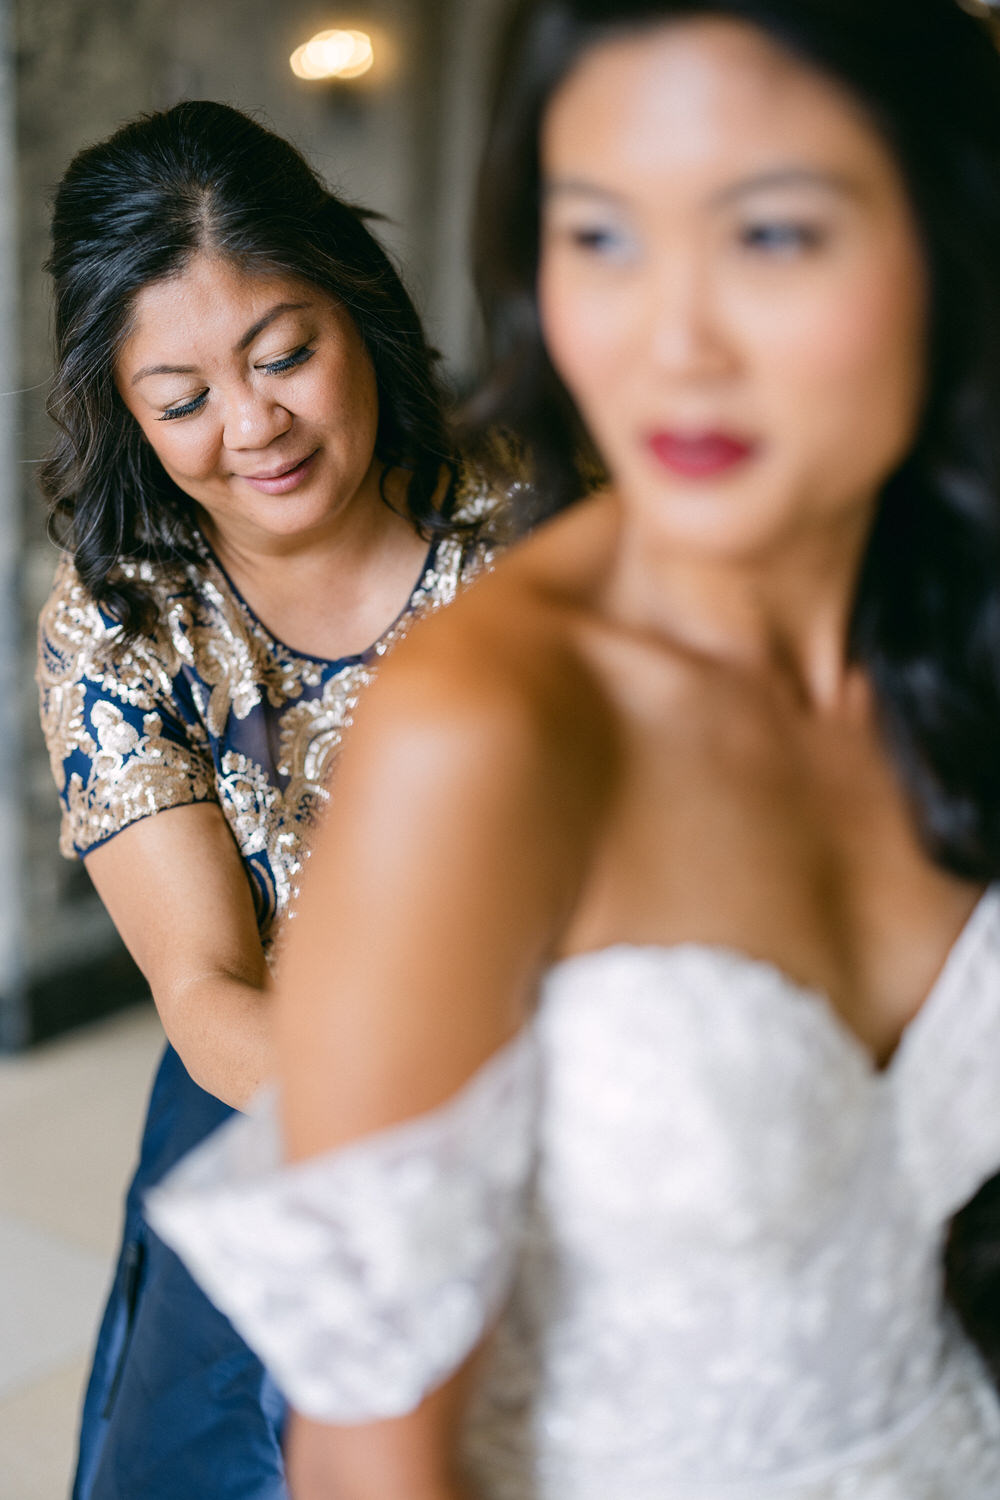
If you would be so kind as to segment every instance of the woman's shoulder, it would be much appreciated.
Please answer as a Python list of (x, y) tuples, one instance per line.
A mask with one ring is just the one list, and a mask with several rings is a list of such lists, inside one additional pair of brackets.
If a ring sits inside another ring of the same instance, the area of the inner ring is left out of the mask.
[(65, 620), (94, 627), (100, 624), (100, 611), (83, 583), (70, 553), (63, 551), (58, 558), (51, 587), (42, 609), (39, 624), (43, 635), (52, 631)]
[(64, 552), (58, 562), (50, 591), (40, 614), (38, 625), (39, 671), (64, 676), (93, 675), (96, 669), (114, 675), (134, 671), (138, 663), (170, 672), (178, 669), (183, 652), (178, 652), (177, 629), (197, 615), (201, 579), (198, 562), (176, 561), (161, 567), (145, 561), (128, 560), (118, 565), (121, 577), (140, 584), (149, 601), (149, 626), (128, 636), (114, 612), (92, 596), (70, 553)]
[(502, 531), (509, 511), (512, 497), (516, 492), (516, 479), (512, 476), (502, 480), (470, 460), (462, 460), (455, 474), (451, 515), (460, 528), (471, 530), (475, 534), (489, 534)]
[(492, 477), (473, 464), (467, 462), (460, 465), (455, 477), (449, 520), (450, 529), (438, 541), (434, 554), (435, 571), (439, 576), (449, 600), (463, 587), (493, 567), (498, 556), (509, 547), (516, 533), (516, 484)]
[(84, 856), (134, 822), (162, 809), (215, 799), (211, 755), (190, 694), (185, 694), (178, 678), (184, 662), (163, 624), (167, 585), (162, 573), (151, 579), (157, 623), (154, 632), (126, 637), (119, 621), (93, 598), (69, 555), (63, 555), (40, 620), (36, 676), (41, 725), (64, 811), (60, 847), (66, 857)]
[(449, 608), (419, 622), (386, 661), (360, 703), (339, 760), (328, 835), (332, 868), (342, 847), (363, 848), (365, 862), (382, 884), (400, 859), (413, 872), (428, 867), (413, 900), (419, 905), (448, 884), (448, 909), (473, 919), (482, 940), (498, 941), (497, 929), (524, 925), (546, 949), (574, 903), (613, 797), (618, 767), (613, 715), (578, 637), (576, 592), (564, 579), (541, 567), (531, 542), (514, 550)]
[[(190, 553), (162, 562), (133, 558), (122, 559), (108, 575), (108, 583), (112, 588), (121, 583), (135, 584), (149, 597), (154, 607), (159, 607), (174, 596), (200, 593), (208, 575), (209, 555), (204, 545), (199, 550), (193, 543)], [(63, 549), (58, 558), (51, 588), (42, 611), (42, 618), (83, 615), (97, 627), (113, 631), (118, 623), (112, 611), (96, 599), (82, 577), (71, 551)]]
[(524, 776), (576, 786), (581, 795), (599, 795), (613, 757), (614, 716), (611, 702), (591, 665), (585, 642), (589, 575), (594, 569), (595, 542), (607, 529), (599, 516), (565, 517), (512, 548), (447, 610), (421, 622), (383, 667), (381, 680), (370, 690), (361, 717), (377, 718), (396, 741), (433, 739), (445, 759), (475, 757), (487, 778), (506, 783)]

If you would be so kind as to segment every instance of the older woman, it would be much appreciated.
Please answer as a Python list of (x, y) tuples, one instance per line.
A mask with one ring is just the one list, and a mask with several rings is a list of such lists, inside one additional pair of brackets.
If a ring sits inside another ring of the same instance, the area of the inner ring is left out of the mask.
[(151, 988), (169, 1041), (153, 1090), (139, 1167), (128, 1198), (123, 1249), (87, 1392), (74, 1500), (217, 1500), (283, 1496), (282, 1403), (260, 1364), (141, 1219), (140, 1196), (176, 1158), (249, 1097), (272, 1065), (268, 963), (302, 866), (306, 828), (326, 797), (325, 782), (359, 695), (414, 619), (443, 605), (484, 565), (486, 497), (461, 476), (444, 429), (431, 352), (398, 276), (357, 210), (329, 194), (294, 148), (236, 111), (215, 103), (189, 103), (136, 121), (74, 160), (57, 194), (50, 266), (55, 282), (58, 364), (52, 411), (62, 431), (42, 476), (68, 548), (41, 620), (39, 677), (43, 723), (64, 808), (63, 852), (80, 857)]

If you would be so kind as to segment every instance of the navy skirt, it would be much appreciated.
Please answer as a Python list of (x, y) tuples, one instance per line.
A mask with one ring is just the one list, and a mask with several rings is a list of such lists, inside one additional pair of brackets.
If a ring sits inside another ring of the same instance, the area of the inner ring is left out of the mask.
[(140, 1162), (127, 1197), (123, 1245), (99, 1336), (83, 1410), (78, 1465), (71, 1500), (288, 1500), (280, 1443), (285, 1413), (284, 1402), (261, 1364), (221, 1313), (205, 1298), (177, 1258), (147, 1226), (142, 1215), (142, 1196), (187, 1152), (232, 1113), (229, 1107), (194, 1084), (174, 1050), (168, 1045), (156, 1075), (143, 1137)]

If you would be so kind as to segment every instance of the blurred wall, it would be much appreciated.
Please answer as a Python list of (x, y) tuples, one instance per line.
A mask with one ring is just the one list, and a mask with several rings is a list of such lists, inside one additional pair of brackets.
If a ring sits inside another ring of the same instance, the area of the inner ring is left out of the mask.
[(22, 753), (20, 602), (17, 586), (20, 558), (22, 508), (18, 434), (20, 365), (18, 320), (15, 125), (13, 74), (13, 19), (10, 0), (0, 0), (0, 346), (5, 351), (0, 378), (0, 842), (0, 1038), (15, 1019), (24, 998), (24, 919), (22, 897)]
[[(313, 0), (25, 0), (0, 0), (0, 330), (6, 355), (0, 387), (0, 834), (0, 1049), (19, 1047), (121, 1003), (140, 987), (81, 868), (57, 855), (58, 808), (40, 735), (32, 680), (35, 623), (56, 563), (33, 476), (50, 438), (44, 404), (50, 364), (48, 288), (43, 272), (51, 194), (72, 154), (137, 113), (193, 96), (221, 99), (253, 112), (296, 142), (334, 187), (388, 216), (382, 235), (397, 259), (453, 374), (462, 382), (472, 369), (475, 320), (465, 266), (468, 207), (496, 25), (507, 0), (368, 0), (343, 8)], [(316, 30), (352, 25), (371, 32), (378, 48), (373, 72), (353, 87), (300, 82), (289, 69), (289, 54)]]

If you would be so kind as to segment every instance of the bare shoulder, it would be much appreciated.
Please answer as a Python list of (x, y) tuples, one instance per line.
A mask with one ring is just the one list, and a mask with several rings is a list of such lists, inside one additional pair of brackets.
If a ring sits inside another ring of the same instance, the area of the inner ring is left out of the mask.
[[(557, 949), (590, 868), (614, 758), (607, 708), (577, 644), (572, 589), (527, 551), (507, 558), (456, 603), (422, 622), (394, 649), (361, 703), (337, 765), (330, 803), (315, 840), (296, 921), (282, 960), (280, 1017), (286, 1056), (309, 1057), (312, 1078), (318, 1049), (329, 1044), (331, 1070), (314, 1089), (300, 1075), (284, 1121), (294, 1149), (306, 1154), (428, 1108), (446, 1098), (525, 1020), (536, 995), (538, 976)], [(345, 1079), (343, 1058), (355, 1059)]]
[[(434, 931), (438, 912), (449, 912), (449, 943), (457, 927), (474, 930), (482, 952), (502, 948), (511, 932), (523, 935), (515, 950), (540, 956), (557, 940), (586, 880), (617, 777), (615, 722), (602, 686), (580, 645), (576, 588), (529, 548), (504, 558), (500, 567), (447, 609), (421, 622), (390, 654), (373, 686), (366, 691), (338, 761), (329, 808), (313, 847), (309, 892), (321, 891), (324, 908), (356, 911), (363, 892), (376, 892), (382, 909), (419, 911), (422, 932)], [(303, 910), (315, 898), (304, 890)]]
[(586, 615), (588, 577), (602, 523), (590, 513), (560, 519), (501, 558), (496, 568), (447, 609), (421, 622), (387, 661), (358, 714), (357, 738), (395, 745), (394, 755), (411, 756), (419, 745), (432, 746), (451, 772), (509, 787), (526, 776), (543, 785), (555, 784), (577, 797), (600, 799), (613, 755), (613, 714), (607, 694), (582, 642), (581, 621)]

